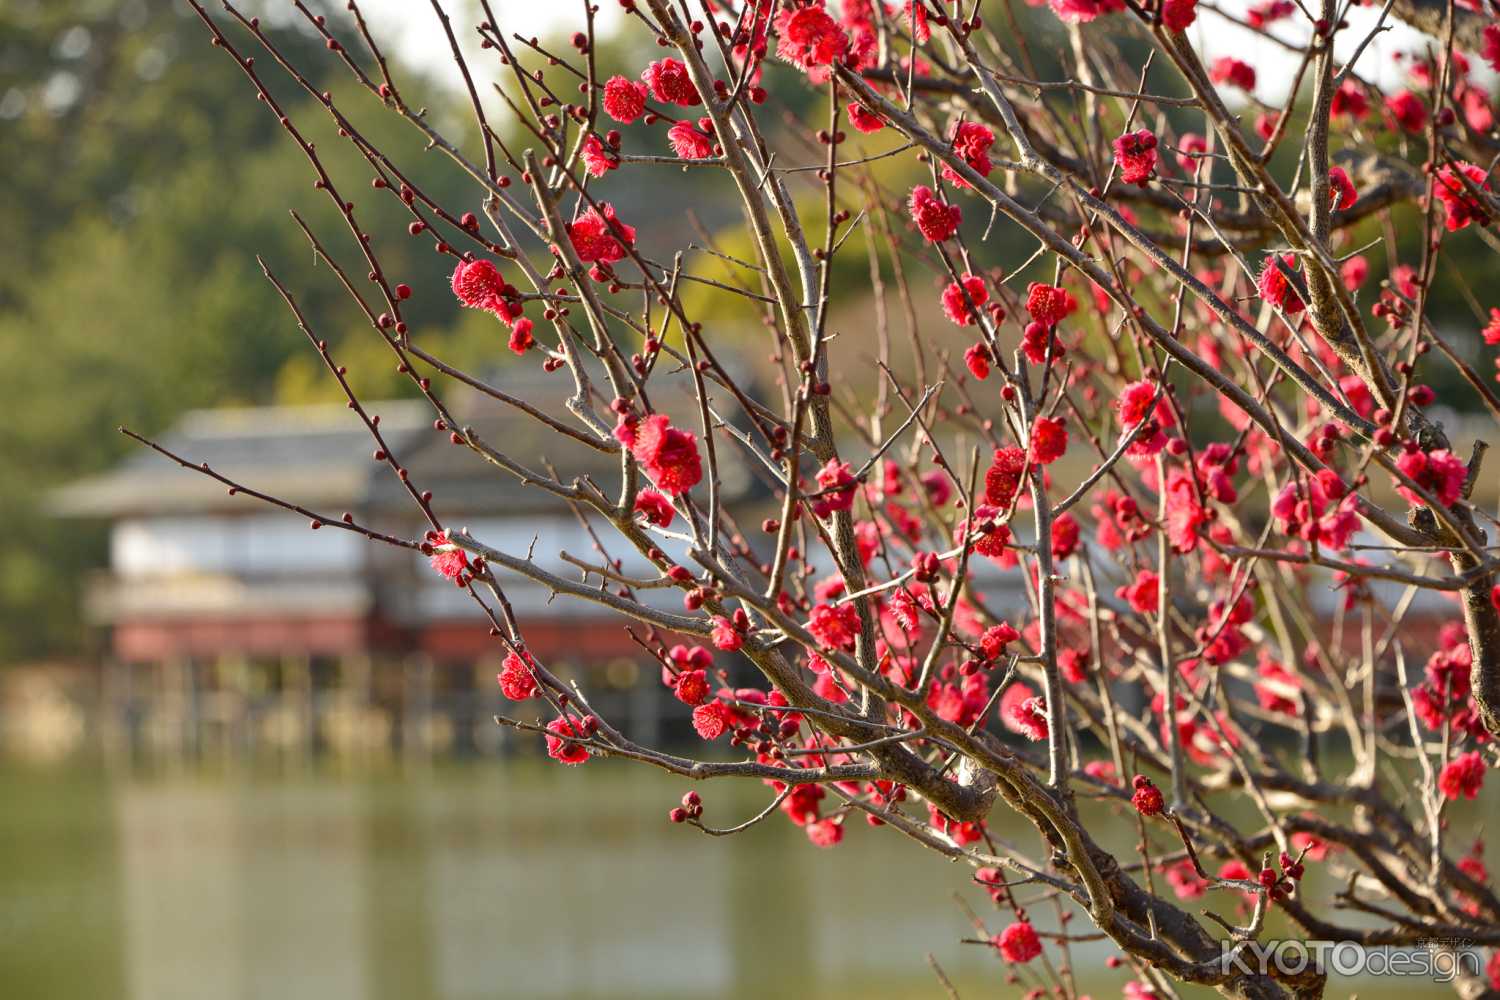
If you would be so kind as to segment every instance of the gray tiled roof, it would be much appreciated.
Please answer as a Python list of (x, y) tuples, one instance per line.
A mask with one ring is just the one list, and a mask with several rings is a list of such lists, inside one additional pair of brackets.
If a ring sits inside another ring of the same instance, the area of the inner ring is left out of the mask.
[[(361, 422), (341, 404), (190, 411), (159, 441), (190, 462), (208, 462), (215, 471), (246, 486), (334, 516), (346, 510), (406, 513), (413, 503), (388, 467), (371, 459), (372, 441)], [(434, 430), (432, 408), (422, 399), (367, 402), (367, 411), (381, 415), (380, 427), (391, 450), (410, 471), (413, 485), (434, 492), (440, 510), (449, 516), (472, 513), (521, 513), (558, 507), (559, 501), (450, 441), (448, 432)], [(55, 510), (63, 516), (114, 518), (155, 514), (247, 512), (254, 500), (230, 496), (222, 485), (142, 447), (111, 471), (65, 486), (53, 494)], [(564, 482), (589, 474), (611, 495), (618, 477), (618, 459), (560, 435), (502, 403), (469, 390), (447, 390), (445, 404), (489, 445), (538, 473), (552, 467)], [(503, 383), (506, 391), (573, 424), (561, 401), (573, 386), (565, 373)], [(724, 496), (729, 500), (755, 492), (755, 484), (743, 466), (743, 452), (721, 447)], [(682, 426), (700, 431), (692, 402), (684, 396), (665, 407)]]
[[(367, 495), (372, 468), (370, 438), (358, 419), (343, 406), (321, 405), (190, 411), (159, 440), (162, 445), (190, 461), (207, 461), (214, 470), (245, 485), (310, 506), (356, 506)], [(76, 517), (115, 517), (146, 513), (174, 513), (243, 508), (244, 499), (229, 496), (223, 486), (197, 472), (180, 468), (153, 451), (141, 447), (112, 470), (63, 487), (53, 495), (57, 512)], [(431, 423), (425, 405), (406, 401), (372, 403), (369, 410), (382, 416), (382, 429), (395, 449)]]

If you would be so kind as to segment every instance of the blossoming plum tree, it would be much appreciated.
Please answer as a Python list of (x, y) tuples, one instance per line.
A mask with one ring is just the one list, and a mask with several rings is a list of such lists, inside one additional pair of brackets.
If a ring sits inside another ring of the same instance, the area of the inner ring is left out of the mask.
[[(277, 275), (265, 271), (430, 529), (406, 539), (230, 481), (198, 457), (157, 450), (237, 491), (334, 529), (417, 551), (474, 601), (504, 655), (499, 723), (536, 736), (563, 765), (616, 756), (702, 782), (736, 778), (769, 786), (763, 813), (716, 828), (707, 784), (667, 811), (668, 820), (723, 835), (782, 814), (827, 849), (862, 822), (969, 866), (1000, 910), (998, 931), (975, 919), (1014, 984), (1076, 997), (1068, 923), (1080, 914), (1116, 947), (1131, 997), (1171, 997), (1174, 983), (1204, 984), (1236, 998), (1320, 997), (1325, 976), (1221, 963), (1220, 937), (1238, 948), (1270, 931), (1376, 946), (1447, 938), (1500, 947), (1500, 907), (1472, 826), (1444, 807), (1480, 795), (1500, 731), (1500, 594), (1494, 517), (1470, 497), (1484, 470), (1434, 418), (1420, 370), (1468, 387), (1473, 408), (1500, 418), (1500, 399), (1471, 358), (1500, 339), (1495, 287), (1452, 261), (1499, 248), (1494, 105), (1473, 64), (1500, 65), (1494, 0), (1393, 0), (1361, 20), (1337, 0), (1255, 3), (1244, 25), (1291, 52), (1296, 82), (1284, 108), (1260, 100), (1256, 67), (1228, 55), (1207, 63), (1192, 43), (1198, 0), (1051, 0), (1044, 19), (1002, 0), (622, 0), (624, 35), (655, 46), (634, 74), (599, 78), (594, 5), (580, 4), (570, 52), (513, 34), (488, 0), (471, 30), (491, 63), (472, 65), (440, 0), (409, 7), (441, 24), (466, 87), (478, 139), (466, 147), (441, 134), (393, 71), (355, 0), (326, 15), (301, 0), (291, 6), (354, 78), (366, 106), (314, 93), (334, 130), (367, 161), (376, 198), (395, 198), (412, 217), (407, 232), (452, 259), (456, 300), (495, 316), (519, 367), (572, 384), (566, 412), (549, 412), (449, 366), (423, 348), (408, 288), (389, 273), (355, 199), (265, 83), (272, 72), (311, 88), (250, 15), (186, 0), (302, 154), (367, 274), (342, 269), (313, 224), (296, 220), (452, 443), (587, 518), (600, 556), (570, 579), (443, 523)], [(611, 609), (660, 663), (660, 681), (691, 710), (702, 757), (637, 744), (530, 650), (505, 590), (518, 577)], [(748, 235), (750, 259), (695, 245), (664, 259), (647, 249), (651, 219), (618, 178), (658, 169), (709, 171)], [(443, 396), (455, 382), (617, 465), (615, 482), (534, 469), (455, 419)], [(352, 116), (373, 110), (400, 117), (474, 183), (475, 211), (429, 198), (414, 167), (370, 143)], [(726, 365), (719, 310), (762, 318), (780, 392), (758, 395)], [(1427, 32), (1405, 90), (1382, 94), (1369, 44), (1397, 16)], [(759, 533), (743, 530), (721, 495), (725, 463), (747, 466), (772, 497)], [(1448, 284), (1472, 303), (1475, 337), (1437, 329), (1429, 303)], [(1034, 850), (991, 836), (996, 810), (1034, 827)], [(873, 296), (874, 329), (840, 329), (839, 306)], [(1500, 989), (1500, 963), (1456, 980), (1465, 997)], [(837, 337), (874, 362), (866, 371), (830, 371)], [(486, 73), (523, 141), (491, 128)], [(1040, 78), (1037, 33), (1056, 38), (1056, 78)], [(644, 556), (655, 574), (627, 577), (611, 550)], [(868, 279), (846, 280), (851, 255), (868, 263)], [(1130, 839), (1110, 835), (1111, 817), (1129, 819)], [(681, 610), (645, 595), (676, 590)], [(950, 322), (920, 327), (920, 306)]]

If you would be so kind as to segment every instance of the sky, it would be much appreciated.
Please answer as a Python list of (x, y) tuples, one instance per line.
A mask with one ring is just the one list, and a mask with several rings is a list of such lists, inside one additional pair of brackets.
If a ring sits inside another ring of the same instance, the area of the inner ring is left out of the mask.
[[(369, 20), (378, 40), (390, 40), (394, 49), (413, 64), (432, 69), (457, 87), (461, 86), (461, 78), (454, 67), (445, 33), (428, 0), (360, 0), (360, 7)], [(582, 25), (582, 0), (490, 0), (490, 5), (506, 34), (540, 35)], [(473, 28), (478, 23), (480, 10), (477, 0), (443, 0), (443, 4), (468, 55), (479, 50)], [(623, 19), (617, 0), (591, 0), (601, 9), (596, 18), (596, 30), (603, 33), (617, 29)]]
[[(462, 83), (453, 64), (442, 28), (427, 0), (361, 0), (361, 6), (379, 34), (415, 65), (422, 66), (456, 87)], [(1208, 58), (1229, 54), (1252, 64), (1258, 71), (1257, 97), (1274, 105), (1284, 102), (1297, 59), (1283, 49), (1205, 9), (1189, 33)], [(491, 0), (491, 6), (506, 33), (539, 34), (571, 28), (581, 22), (581, 0)], [(1405, 83), (1403, 70), (1391, 57), (1394, 52), (1417, 49), (1423, 36), (1401, 24), (1389, 22), (1393, 29), (1380, 35), (1365, 51), (1359, 62), (1359, 73), (1393, 90)], [(1349, 56), (1378, 18), (1378, 11), (1367, 5), (1350, 11), (1350, 29), (1339, 36), (1338, 52)], [(465, 9), (479, 10), (476, 0), (443, 0), (459, 35), (467, 40), (474, 37)], [(624, 18), (615, 0), (592, 0), (601, 8), (598, 22), (601, 33), (618, 28)], [(1289, 41), (1302, 41), (1308, 32), (1283, 23), (1274, 30)], [(1241, 15), (1253, 0), (1218, 0), (1223, 9)], [(1113, 19), (1104, 19), (1087, 30), (1103, 29)]]

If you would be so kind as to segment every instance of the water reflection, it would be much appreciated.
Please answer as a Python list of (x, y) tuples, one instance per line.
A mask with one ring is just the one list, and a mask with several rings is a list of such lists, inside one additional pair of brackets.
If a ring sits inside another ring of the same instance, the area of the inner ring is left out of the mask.
[[(957, 943), (967, 928), (950, 895), (965, 885), (963, 871), (913, 849), (890, 831), (853, 829), (840, 850), (821, 853), (779, 817), (738, 838), (714, 839), (665, 823), (665, 812), (686, 787), (681, 782), (633, 767), (596, 762), (574, 772), (526, 762), (487, 763), (372, 775), (242, 773), (106, 776), (96, 772), (0, 770), (7, 805), (0, 885), (0, 972), (24, 997), (239, 998), (564, 998), (809, 996), (836, 998), (931, 995), (937, 992), (922, 956), (932, 950), (956, 979), (994, 996), (998, 981), (991, 956)], [(710, 820), (728, 825), (759, 807), (759, 788), (712, 784), (704, 789)]]
[[(944, 996), (923, 960), (936, 955), (965, 999), (1020, 996), (991, 950), (959, 944), (973, 933), (951, 896), (959, 891), (984, 914), (992, 912), (962, 869), (922, 851), (893, 832), (854, 824), (838, 850), (821, 852), (779, 816), (741, 836), (717, 840), (664, 821), (686, 784), (645, 768), (602, 760), (576, 770), (521, 760), (341, 772), (336, 765), (107, 775), (100, 767), (23, 767), (0, 759), (0, 991), (3, 998), (162, 1000), (360, 1000), (795, 998), (867, 1000)], [(702, 785), (709, 822), (729, 826), (760, 809), (766, 792), (753, 784)], [(1103, 968), (1108, 946), (1096, 941), (1074, 949), (1081, 987), (1096, 998), (1118, 996), (1127, 975)], [(1390, 980), (1335, 984), (1364, 998), (1447, 994), (1432, 983)], [(998, 809), (991, 819), (995, 836), (1033, 842)], [(1129, 847), (1130, 826), (1099, 827), (1116, 849)], [(1182, 998), (1213, 995), (1188, 988)]]

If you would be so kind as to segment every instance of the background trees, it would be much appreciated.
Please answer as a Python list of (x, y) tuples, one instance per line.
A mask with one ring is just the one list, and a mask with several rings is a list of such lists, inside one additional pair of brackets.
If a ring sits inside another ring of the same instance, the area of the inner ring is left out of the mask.
[[(1278, 932), (1371, 945), (1453, 938), (1500, 944), (1482, 847), (1447, 835), (1444, 809), (1479, 793), (1500, 727), (1500, 601), (1480, 442), (1442, 403), (1500, 416), (1482, 341), (1493, 245), (1494, 108), (1459, 51), (1500, 62), (1477, 3), (1447, 6), (1398, 93), (1385, 94), (1327, 40), (1378, 38), (1387, 14), (1345, 25), (1346, 6), (1259, 5), (1248, 19), (1289, 33), (1300, 107), (1254, 100), (1255, 67), (1226, 54), (1205, 62), (1189, 41), (1199, 5), (1060, 0), (1036, 15), (996, 5), (764, 3), (728, 6), (627, 2), (627, 30), (655, 42), (616, 75), (596, 57), (591, 6), (565, 48), (510, 34), (481, 3), (482, 68), (455, 52), (473, 104), (469, 139), (441, 130), (351, 5), (336, 19), (294, 4), (318, 49), (273, 33), (229, 4), (223, 19), (190, 2), (215, 45), (300, 153), (303, 231), (321, 283), (267, 255), (264, 276), (432, 530), (399, 539), (289, 498), (258, 496), (311, 522), (420, 552), (487, 615), (506, 656), (501, 723), (537, 735), (564, 765), (622, 756), (691, 778), (750, 777), (771, 786), (765, 813), (716, 828), (697, 789), (668, 818), (725, 834), (783, 812), (819, 847), (835, 847), (860, 818), (972, 866), (1007, 923), (990, 944), (1017, 969), (1043, 955), (1042, 901), (1088, 917), (1132, 965), (1137, 996), (1189, 981), (1245, 997), (1319, 996), (1322, 977), (1224, 965), (1217, 935), (1244, 946)], [(441, 505), (387, 448), (350, 361), (366, 351), (434, 407), (435, 432), (573, 509), (598, 532), (595, 552), (567, 579), (444, 522)], [(634, 742), (533, 656), (504, 595), (513, 574), (615, 609), (632, 623), (703, 740), (746, 749), (699, 760)], [(545, 413), (463, 376), (459, 348), (427, 335), (428, 302), (446, 292), (489, 324), (478, 364), (507, 362), (574, 387), (565, 412)], [(454, 377), (557, 434), (558, 455), (520, 456), (468, 428), (445, 400)], [(719, 501), (719, 469), (729, 461), (753, 467), (774, 499), (758, 530)], [(655, 172), (673, 176), (666, 234), (645, 231), (653, 209), (611, 196)], [(746, 342), (765, 348), (777, 388), (760, 393), (720, 353)], [(993, 808), (1014, 809), (1037, 829), (1033, 848), (993, 843), (984, 825)], [(450, 196), (398, 150), (414, 133), (465, 185)], [(733, 247), (684, 211), (697, 196), (744, 227)], [(614, 455), (617, 482), (569, 474), (567, 448)], [(1100, 845), (1108, 814), (1138, 825), (1135, 856)], [(329, 340), (323, 328), (363, 323), (361, 346)], [(346, 90), (327, 90), (306, 62), (340, 69)], [(391, 245), (428, 247), (450, 279)], [(213, 477), (212, 459), (152, 447)], [(729, 332), (748, 318), (766, 331), (753, 340)], [(343, 287), (344, 309), (310, 307)], [(1489, 988), (1478, 973), (1459, 982), (1470, 996)], [(1050, 937), (1067, 956), (1066, 920)], [(476, 82), (494, 75), (499, 105)]]

